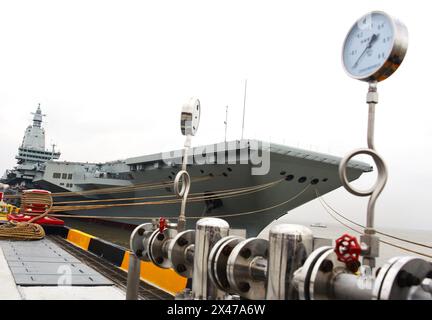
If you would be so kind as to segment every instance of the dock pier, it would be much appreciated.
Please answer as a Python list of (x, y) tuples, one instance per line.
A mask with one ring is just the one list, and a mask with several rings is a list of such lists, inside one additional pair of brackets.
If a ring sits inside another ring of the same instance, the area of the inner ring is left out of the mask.
[[(33, 241), (20, 241), (0, 240), (0, 281), (2, 285), (0, 292), (0, 300), (126, 300), (127, 271), (122, 266), (124, 256), (128, 254), (126, 249), (120, 247), (74, 229), (63, 227), (53, 228), (46, 228), (47, 235), (44, 239)], [(169, 300), (175, 298), (171, 294), (140, 279), (138, 289), (138, 300)], [(95, 244), (93, 249), (89, 250), (91, 239)], [(118, 263), (120, 254), (123, 259)]]

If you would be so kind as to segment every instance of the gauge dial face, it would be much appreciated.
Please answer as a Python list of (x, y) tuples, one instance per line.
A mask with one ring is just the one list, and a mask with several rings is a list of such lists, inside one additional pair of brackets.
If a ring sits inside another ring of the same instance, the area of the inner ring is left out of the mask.
[(388, 59), (392, 51), (394, 44), (395, 32), (394, 24), (392, 18), (386, 14), (381, 12), (373, 12), (364, 16), (357, 21), (351, 29), (346, 37), (343, 49), (343, 62), (346, 72), (351, 76), (357, 79), (366, 79), (382, 67)]

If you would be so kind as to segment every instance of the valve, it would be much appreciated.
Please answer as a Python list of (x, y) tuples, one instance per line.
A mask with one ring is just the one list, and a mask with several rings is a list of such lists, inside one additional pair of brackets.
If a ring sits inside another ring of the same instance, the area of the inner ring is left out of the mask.
[(336, 244), (334, 250), (336, 254), (339, 261), (345, 263), (348, 269), (354, 272), (360, 267), (359, 259), (361, 252), (361, 248), (357, 240), (357, 238), (348, 234), (345, 234), (335, 240)]
[(368, 287), (366, 286), (362, 287), (362, 277), (351, 271), (344, 261), (341, 260), (333, 247), (325, 246), (317, 249), (310, 254), (301, 268), (297, 269), (294, 275), (294, 284), (298, 289), (300, 300), (331, 300), (335, 299), (350, 300), (370, 300), (372, 296), (372, 286)]
[(162, 233), (163, 233), (163, 232), (167, 227), (167, 220), (164, 218), (162, 216), (159, 220), (159, 232)]

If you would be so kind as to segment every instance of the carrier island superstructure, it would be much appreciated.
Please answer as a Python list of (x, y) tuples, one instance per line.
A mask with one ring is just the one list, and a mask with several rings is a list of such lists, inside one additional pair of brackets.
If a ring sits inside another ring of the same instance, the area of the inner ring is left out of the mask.
[[(209, 216), (220, 216), (227, 220), (233, 228), (246, 229), (249, 235), (255, 235), (273, 220), (285, 214), (290, 210), (316, 198), (316, 190), (322, 195), (341, 186), (338, 176), (338, 165), (340, 161), (338, 157), (262, 141), (244, 139), (191, 148), (188, 159), (188, 168), (192, 181), (190, 193), (204, 196), (202, 200), (189, 202), (186, 211), (189, 223), (195, 223), (198, 218)], [(159, 199), (173, 195), (173, 181), (177, 173), (181, 169), (182, 155), (181, 150), (141, 156), (104, 163), (94, 163), (58, 161), (60, 153), (54, 151), (50, 152), (44, 149), (44, 138), (42, 125), (42, 114), (39, 106), (34, 116), (33, 125), (27, 128), (23, 142), (18, 151), (18, 166), (4, 175), (3, 182), (10, 185), (11, 189), (24, 188), (41, 188), (60, 194), (53, 199), (58, 203), (92, 205), (92, 209), (68, 211), (72, 215), (91, 215), (97, 217), (109, 217), (110, 221), (137, 225), (145, 222), (146, 217), (156, 217), (177, 218), (180, 204), (178, 202), (149, 205), (145, 201)], [(361, 174), (372, 170), (371, 166), (361, 162), (350, 161), (348, 175), (349, 180), (357, 179)], [(229, 190), (239, 190), (243, 188), (251, 191), (235, 195), (225, 196)], [(261, 157), (261, 163), (257, 164), (257, 155)]]
[(18, 148), (18, 152), (16, 156), (17, 166), (11, 170), (6, 170), (2, 178), (2, 181), (11, 185), (12, 190), (20, 190), (33, 187), (33, 181), (36, 175), (44, 171), (44, 163), (50, 160), (56, 160), (60, 158), (60, 152), (55, 151), (55, 145), (53, 145), (51, 150), (46, 149), (45, 140), (45, 129), (42, 127), (43, 115), (39, 104), (36, 110), (33, 114), (33, 123), (26, 128), (22, 142)]

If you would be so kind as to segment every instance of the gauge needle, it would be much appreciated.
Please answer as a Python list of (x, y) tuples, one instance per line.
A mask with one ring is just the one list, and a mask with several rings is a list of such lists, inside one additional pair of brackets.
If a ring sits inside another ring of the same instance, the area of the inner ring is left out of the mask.
[(361, 54), (358, 58), (356, 62), (354, 64), (352, 68), (356, 68), (357, 67), (360, 60), (363, 57), (367, 50), (371, 48), (374, 43), (375, 43), (378, 38), (378, 36), (377, 34), (373, 34), (369, 42)]

